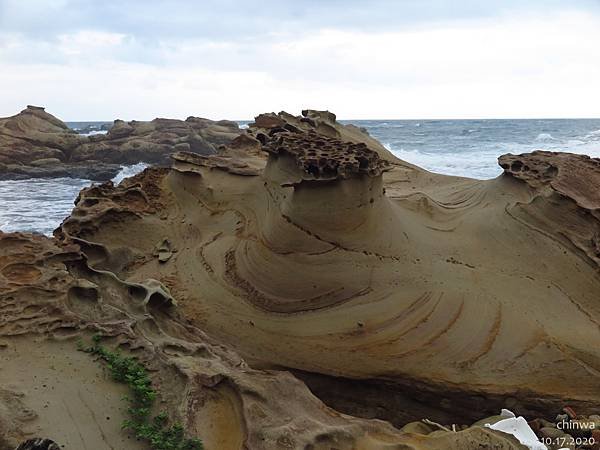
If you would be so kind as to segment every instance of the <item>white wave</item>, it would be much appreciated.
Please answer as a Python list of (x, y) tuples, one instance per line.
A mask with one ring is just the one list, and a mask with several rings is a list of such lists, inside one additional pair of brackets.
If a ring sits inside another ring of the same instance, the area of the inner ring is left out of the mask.
[(547, 133), (541, 133), (536, 137), (535, 141), (541, 142), (556, 141), (556, 140), (551, 134)]
[[(73, 207), (73, 203), (80, 190), (90, 185), (90, 181), (84, 179), (57, 178), (53, 179), (33, 179), (0, 181), (0, 197), (2, 205), (0, 209), (0, 229), (5, 232), (20, 231), (28, 231), (50, 235), (70, 213)], [(124, 179), (138, 173), (146, 168), (148, 164), (140, 163), (130, 166), (126, 166), (113, 178), (113, 182), (119, 183)]]
[(502, 170), (498, 165), (497, 160), (499, 154), (495, 151), (452, 153), (446, 152), (434, 153), (422, 152), (415, 150), (406, 150), (402, 148), (398, 149), (387, 143), (383, 145), (396, 156), (401, 159), (436, 173), (482, 179), (487, 179), (494, 178), (501, 174)]
[(131, 177), (139, 173), (148, 167), (148, 164), (144, 163), (139, 163), (129, 166), (124, 166), (118, 174), (112, 179), (113, 183), (118, 184), (126, 178)]
[(58, 227), (64, 218), (68, 216), (73, 207), (73, 202), (80, 190), (90, 184), (89, 180), (65, 178), (56, 178), (54, 179), (36, 179), (0, 181), (0, 197), (2, 204), (0, 211), (0, 227), (4, 232), (21, 231), (34, 232), (51, 235), (54, 229)]
[(248, 129), (249, 127), (249, 125), (247, 124), (240, 124), (239, 127), (241, 129)]
[(597, 131), (593, 131), (586, 135), (584, 139), (588, 141), (600, 141), (600, 130), (595, 130)]
[(358, 126), (363, 126), (367, 128), (368, 129), (385, 129), (404, 128), (405, 124), (393, 122), (392, 123), (388, 122), (385, 122), (373, 124), (369, 124), (367, 125), (359, 122), (354, 124)]
[(101, 135), (107, 134), (109, 132), (106, 130), (96, 130), (86, 133), (81, 133), (82, 136), (86, 136)]

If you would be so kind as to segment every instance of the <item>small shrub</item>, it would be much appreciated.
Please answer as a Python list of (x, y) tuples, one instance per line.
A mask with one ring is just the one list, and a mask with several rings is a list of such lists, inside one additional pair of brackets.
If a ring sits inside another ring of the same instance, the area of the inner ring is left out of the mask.
[(101, 337), (95, 334), (92, 339), (92, 345), (86, 347), (80, 339), (78, 343), (78, 348), (87, 353), (97, 356), (105, 362), (113, 380), (128, 385), (132, 395), (124, 398), (129, 404), (128, 411), (130, 418), (123, 421), (122, 427), (134, 432), (136, 437), (147, 441), (153, 450), (203, 450), (203, 443), (198, 438), (186, 438), (184, 429), (181, 424), (177, 423), (169, 426), (168, 414), (164, 411), (151, 418), (151, 410), (157, 394), (152, 385), (151, 380), (144, 365), (134, 358), (125, 356), (118, 352), (111, 351), (100, 345)]

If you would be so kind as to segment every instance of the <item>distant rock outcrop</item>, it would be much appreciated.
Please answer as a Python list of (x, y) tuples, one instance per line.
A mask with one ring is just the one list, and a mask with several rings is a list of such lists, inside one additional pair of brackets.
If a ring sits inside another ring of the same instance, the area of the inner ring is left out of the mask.
[(157, 163), (166, 163), (171, 153), (178, 151), (186, 151), (204, 155), (215, 154), (218, 146), (227, 144), (241, 133), (237, 123), (229, 121), (214, 121), (189, 116), (185, 121), (179, 120), (158, 118), (148, 122), (116, 120), (113, 126), (106, 135), (100, 135), (90, 136), (88, 142), (76, 148), (72, 156), (73, 162), (85, 162), (93, 159), (105, 162), (123, 164), (134, 164), (138, 162)]
[(68, 177), (105, 181), (114, 177), (123, 165), (139, 163), (167, 164), (170, 153), (184, 151), (207, 155), (216, 153), (217, 147), (230, 142), (241, 133), (237, 123), (229, 121), (214, 121), (190, 116), (187, 120), (155, 119), (149, 122), (116, 120), (107, 134), (83, 136), (68, 128), (66, 124), (39, 107), (30, 106), (15, 116), (0, 119), (0, 179), (10, 179)]
[(43, 173), (56, 173), (58, 168), (64, 169), (63, 164), (68, 161), (73, 150), (79, 145), (85, 142), (85, 138), (72, 131), (62, 121), (47, 113), (41, 107), (30, 106), (15, 116), (0, 119), (0, 178), (16, 178), (35, 177)]

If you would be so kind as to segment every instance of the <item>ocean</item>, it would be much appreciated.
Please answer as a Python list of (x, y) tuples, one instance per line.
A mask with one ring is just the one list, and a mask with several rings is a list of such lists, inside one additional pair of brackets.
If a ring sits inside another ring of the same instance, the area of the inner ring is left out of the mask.
[(600, 157), (600, 119), (550, 119), (546, 120), (435, 120), (355, 121), (351, 123), (364, 127), (387, 148), (400, 158), (431, 171), (444, 174), (484, 179), (496, 178), (502, 171), (497, 162), (498, 156), (508, 153), (518, 154), (539, 150), (561, 151), (584, 154), (595, 157)]
[[(600, 119), (558, 119), (534, 120), (374, 120), (340, 121), (363, 127), (399, 158), (434, 172), (480, 179), (489, 179), (500, 175), (502, 171), (497, 163), (498, 156), (507, 153), (524, 153), (536, 150), (564, 151), (600, 157)], [(30, 231), (49, 235), (70, 212), (79, 191), (90, 184), (90, 180), (60, 178), (11, 181), (0, 181), (0, 229), (4, 231)], [(86, 130), (87, 134), (101, 133), (100, 127), (107, 122), (71, 122), (69, 126)], [(124, 168), (113, 181), (117, 182), (144, 169), (144, 163)], [(239, 121), (241, 126), (247, 125), (248, 121)]]

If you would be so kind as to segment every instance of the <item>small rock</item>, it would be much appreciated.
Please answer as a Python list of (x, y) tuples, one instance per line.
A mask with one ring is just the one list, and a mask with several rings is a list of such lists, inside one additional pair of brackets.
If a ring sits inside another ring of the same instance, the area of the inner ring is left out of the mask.
[(181, 142), (183, 143), (179, 143), (174, 146), (174, 150), (178, 152), (190, 152), (191, 150), (190, 144), (185, 142)]
[(545, 437), (553, 439), (564, 436), (565, 434), (563, 431), (556, 428), (546, 427), (542, 427), (539, 432), (542, 437)]
[(166, 238), (157, 244), (156, 249), (156, 254), (160, 263), (165, 263), (170, 260), (173, 254), (172, 246), (169, 240)]
[(535, 419), (530, 421), (529, 420), (528, 424), (533, 431), (537, 434), (539, 434), (540, 429), (544, 427), (543, 426), (540, 420), (541, 419)]
[(593, 449), (591, 450), (600, 450), (600, 430), (593, 430), (592, 433), (592, 440), (593, 444), (591, 448)]
[(569, 416), (570, 419), (575, 419), (577, 418), (577, 414), (575, 412), (571, 407), (567, 406), (565, 407), (564, 407), (562, 411)]
[(35, 438), (36, 439), (31, 439), (24, 442), (18, 446), (15, 450), (60, 450), (60, 447), (53, 441), (49, 439)]
[(422, 422), (415, 421), (417, 422), (411, 422), (405, 425), (400, 430), (407, 433), (412, 433), (417, 434), (426, 435), (430, 434), (433, 430), (430, 426)]
[(556, 424), (547, 420), (543, 419), (544, 418), (540, 418), (538, 419), (537, 419), (541, 425), (541, 429), (543, 427), (551, 427), (556, 428)]

